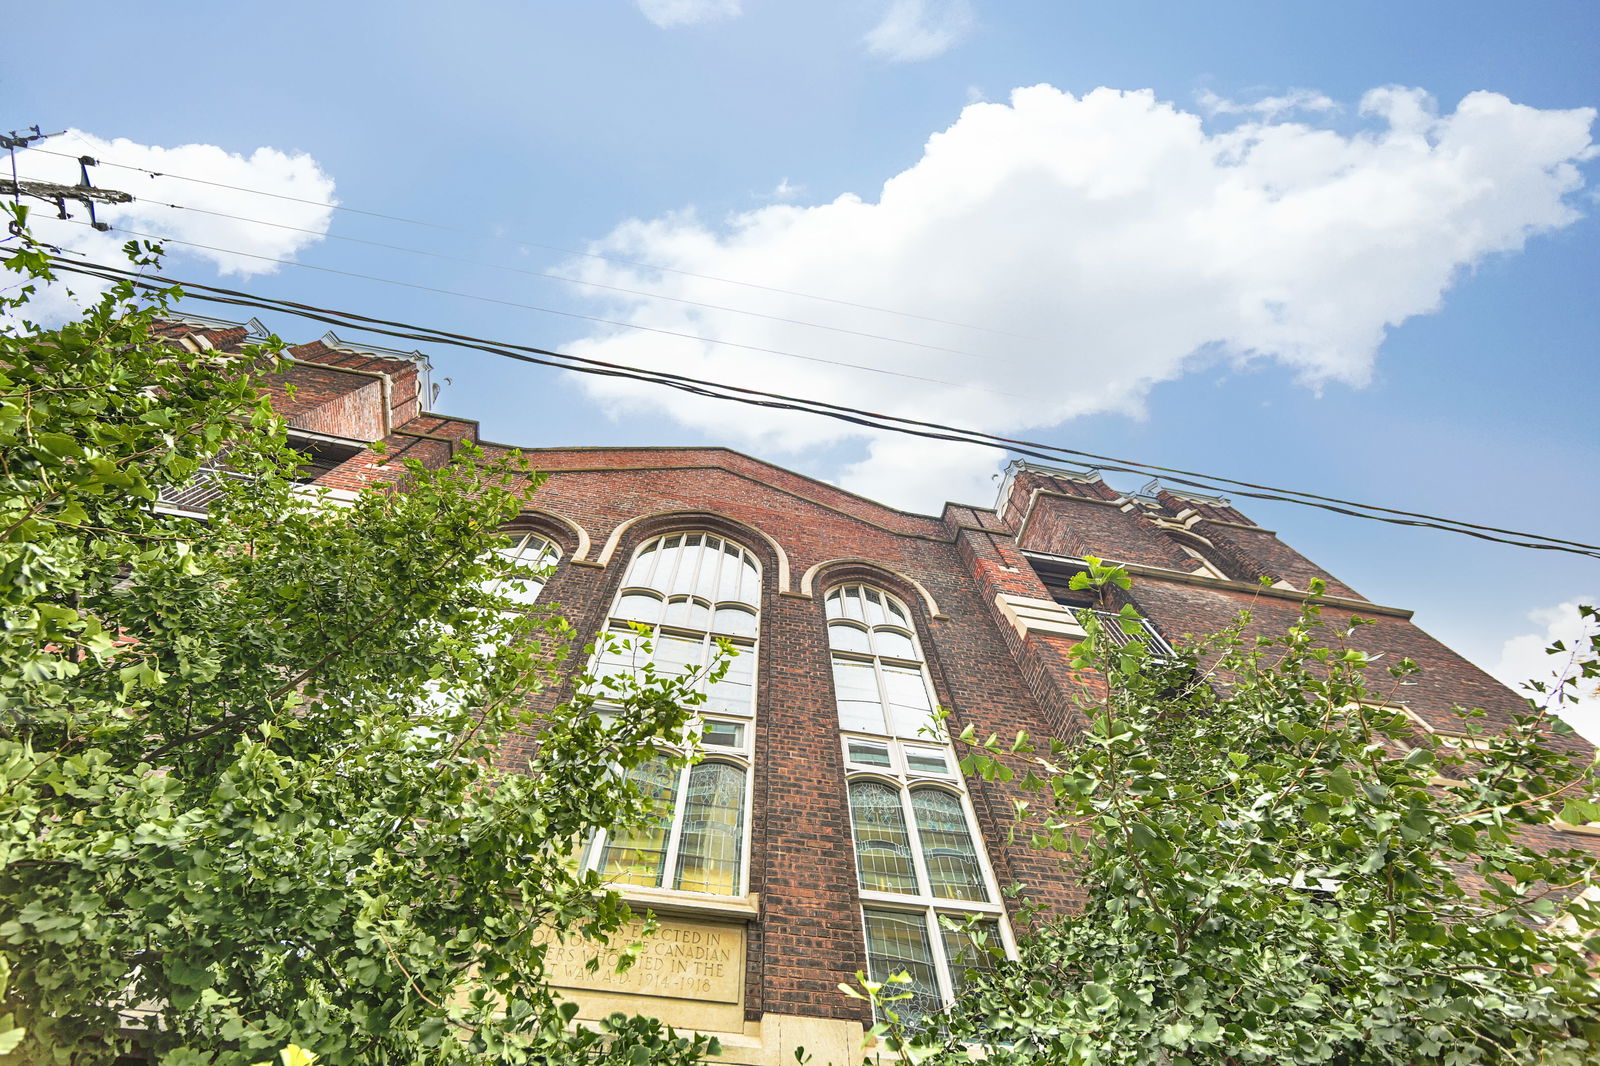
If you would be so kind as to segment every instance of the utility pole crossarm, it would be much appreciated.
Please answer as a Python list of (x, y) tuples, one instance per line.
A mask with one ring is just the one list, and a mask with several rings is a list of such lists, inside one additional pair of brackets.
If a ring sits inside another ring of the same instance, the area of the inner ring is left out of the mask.
[(87, 204), (96, 202), (112, 204), (133, 202), (134, 197), (126, 192), (83, 185), (65, 185), (49, 182), (0, 178), (0, 195), (14, 196), (19, 195), (36, 197), (54, 202), (69, 198)]

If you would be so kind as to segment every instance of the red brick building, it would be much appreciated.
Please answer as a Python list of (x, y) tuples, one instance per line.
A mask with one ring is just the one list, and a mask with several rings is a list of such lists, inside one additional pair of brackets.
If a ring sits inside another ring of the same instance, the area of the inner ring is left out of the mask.
[[(961, 776), (951, 747), (925, 731), (933, 706), (947, 707), (955, 730), (1072, 737), (1083, 722), (1076, 698), (1097, 693), (1097, 676), (1070, 668), (1068, 651), (1083, 634), (1068, 580), (1088, 555), (1122, 562), (1136, 579), (1129, 598), (1150, 621), (1152, 642), (1218, 631), (1246, 607), (1268, 629), (1293, 620), (1314, 578), (1327, 582), (1326, 615), (1375, 619), (1362, 633), (1368, 649), (1411, 658), (1423, 667), (1403, 702), (1424, 727), (1449, 730), (1454, 706), (1484, 707), (1492, 724), (1523, 705), (1514, 693), (1410, 623), (1411, 611), (1368, 600), (1220, 499), (1154, 487), (1130, 498), (1090, 471), (1012, 463), (994, 507), (947, 503), (939, 516), (906, 513), (725, 448), (524, 448), (549, 479), (516, 527), (515, 548), (556, 562), (539, 600), (559, 604), (578, 632), (599, 632), (631, 620), (655, 626), (658, 662), (692, 669), (719, 635), (742, 648), (728, 677), (708, 694), (702, 738), (708, 756), (690, 770), (647, 769), (644, 782), (662, 799), (661, 823), (645, 831), (597, 837), (584, 855), (665, 923), (643, 962), (624, 977), (588, 974), (574, 954), (554, 955), (554, 971), (591, 1016), (614, 1009), (639, 1010), (720, 1035), (730, 1062), (781, 1063), (803, 1044), (821, 1061), (845, 1061), (869, 1018), (836, 988), (859, 972), (911, 971), (921, 1009), (935, 1010), (955, 993), (966, 948), (937, 917), (979, 915), (1003, 944), (1011, 941), (1004, 888), (1020, 881), (1036, 902), (1070, 906), (1076, 889), (1051, 856), (1007, 837), (1013, 787)], [(467, 440), (482, 444), (475, 421), (430, 413), (426, 360), (419, 355), (345, 345), (332, 335), (291, 349), (296, 364), (273, 388), (275, 403), (314, 462), (308, 476), (338, 493), (386, 475), (366, 443), (382, 439), (388, 455), (442, 463)], [(236, 345), (255, 328), (195, 320), (171, 329), (186, 345)]]

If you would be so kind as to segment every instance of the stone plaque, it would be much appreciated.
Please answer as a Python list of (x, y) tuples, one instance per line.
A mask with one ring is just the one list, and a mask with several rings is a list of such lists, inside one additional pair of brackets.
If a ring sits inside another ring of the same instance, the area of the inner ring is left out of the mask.
[[(644, 949), (629, 970), (620, 974), (615, 970), (621, 947), (639, 936), (639, 922), (614, 937), (612, 945), (602, 948), (585, 940), (552, 944), (546, 959), (550, 983), (564, 988), (722, 1003), (741, 1003), (744, 983), (745, 926), (685, 919), (661, 918), (658, 930), (644, 940)], [(599, 967), (591, 973), (585, 964), (598, 954)]]

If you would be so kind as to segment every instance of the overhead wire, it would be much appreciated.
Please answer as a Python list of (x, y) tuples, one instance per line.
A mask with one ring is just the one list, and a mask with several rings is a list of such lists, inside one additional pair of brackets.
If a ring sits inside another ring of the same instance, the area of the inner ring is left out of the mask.
[(187, 282), (96, 263), (81, 263), (51, 255), (52, 264), (60, 269), (112, 281), (126, 281), (143, 291), (159, 291), (172, 286), (205, 301), (289, 314), (316, 321), (424, 343), (447, 345), (571, 371), (650, 382), (707, 397), (825, 416), (877, 430), (990, 447), (1056, 462), (1062, 456), (1095, 461), (1101, 470), (1162, 477), (1163, 481), (1214, 492), (1223, 491), (1256, 499), (1295, 504), (1387, 524), (1435, 529), (1516, 546), (1600, 558), (1600, 545), (1514, 530), (1258, 484), (1225, 477), (1111, 457), (1039, 442), (1016, 439), (947, 425), (666, 372), (649, 370), (536, 347), (504, 342), (219, 287)]
[[(985, 392), (1014, 399), (1030, 399), (1023, 395), (976, 384), (962, 383), (891, 369), (722, 339), (599, 316), (389, 278), (381, 276), (329, 267), (151, 233), (119, 226), (119, 232), (156, 241), (228, 255), (237, 255), (280, 265), (432, 293), (690, 340), (703, 343), (950, 387)], [(69, 223), (86, 226), (91, 224), (78, 219), (66, 219)]]
[[(153, 178), (163, 177), (319, 207), (372, 218), (498, 241), (648, 270), (694, 278), (954, 327), (1032, 340), (1038, 339), (1006, 330), (774, 286), (738, 279), (730, 278), (497, 234), (476, 232), (465, 228), (260, 189), (137, 166), (96, 157), (96, 164), (144, 173)], [(74, 155), (34, 146), (23, 150), (70, 159), (80, 158)]]

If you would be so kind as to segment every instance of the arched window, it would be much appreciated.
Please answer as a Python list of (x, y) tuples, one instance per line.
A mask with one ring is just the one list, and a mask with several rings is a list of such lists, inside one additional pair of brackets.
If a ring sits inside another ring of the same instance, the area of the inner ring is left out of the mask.
[[(602, 647), (591, 670), (598, 678), (638, 672), (649, 662), (659, 674), (693, 675), (705, 671), (720, 639), (736, 649), (725, 676), (716, 683), (698, 682), (708, 699), (699, 708), (694, 728), (702, 748), (715, 757), (675, 769), (666, 755), (643, 764), (631, 774), (657, 810), (652, 820), (638, 829), (599, 833), (590, 848), (591, 861), (611, 882), (725, 896), (744, 893), (744, 862), (761, 586), (760, 564), (746, 549), (713, 533), (670, 533), (641, 545), (624, 577), (606, 628), (611, 645)], [(634, 625), (646, 626), (649, 635), (641, 637)]]
[(850, 783), (850, 802), (860, 888), (865, 892), (899, 894), (933, 900), (952, 900), (987, 904), (992, 898), (960, 795), (937, 785), (898, 786), (873, 778), (856, 778)]
[(841, 730), (905, 737), (936, 737), (932, 713), (934, 704), (910, 613), (903, 603), (886, 592), (864, 585), (846, 585), (830, 590), (825, 602), (835, 690)]
[(508, 576), (493, 580), (488, 585), (487, 591), (504, 597), (519, 605), (529, 605), (536, 601), (547, 581), (543, 572), (554, 566), (560, 559), (560, 550), (554, 543), (537, 533), (529, 531), (513, 531), (504, 535), (495, 550), (503, 561), (503, 568), (508, 571), (515, 569), (541, 571), (537, 576)]
[[(647, 625), (653, 650), (649, 657), (658, 672), (686, 675), (705, 669), (718, 639), (727, 639), (737, 651), (724, 678), (706, 688), (705, 712), (744, 716), (752, 715), (760, 594), (760, 567), (743, 547), (710, 533), (681, 533), (656, 538), (640, 547), (626, 575), (610, 617), (609, 636), (635, 646), (641, 643), (629, 623)], [(634, 647), (603, 651), (594, 669), (597, 676), (608, 676), (642, 669), (646, 658)]]

